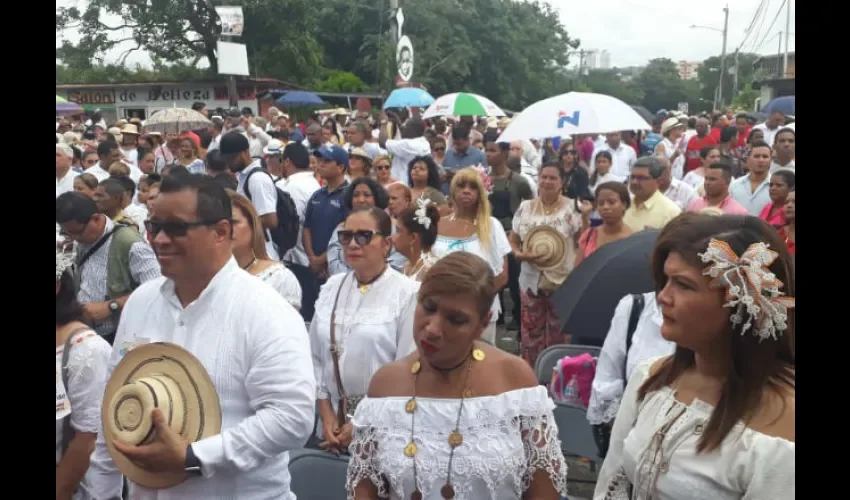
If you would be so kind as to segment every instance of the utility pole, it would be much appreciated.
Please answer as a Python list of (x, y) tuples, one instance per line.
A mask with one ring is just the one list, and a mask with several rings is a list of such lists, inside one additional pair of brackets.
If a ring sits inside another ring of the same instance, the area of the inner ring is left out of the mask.
[(739, 70), (740, 72), (739, 65), (739, 60), (738, 58), (739, 54), (739, 50), (737, 47), (734, 54), (734, 65), (735, 69), (734, 76), (733, 91), (732, 98), (736, 97), (738, 90), (738, 84)]
[[(782, 51), (782, 38), (783, 32), (780, 30), (779, 35), (777, 54), (777, 77), (781, 77), (784, 75), (785, 71), (784, 67), (780, 67), (780, 58)], [(787, 65), (787, 59), (782, 63)], [(787, 36), (786, 39), (787, 42)]]
[(723, 108), (723, 83), (725, 75), (725, 65), (727, 42), (728, 26), (729, 10), (728, 3), (724, 9), (724, 25), (722, 33), (722, 49), (719, 74), (718, 95), (719, 106)]
[(791, 8), (791, 0), (786, 0), (786, 11), (785, 42), (785, 49), (783, 61), (783, 72), (782, 77), (787, 77), (788, 69), (789, 43), (790, 35), (789, 37), (790, 30)]

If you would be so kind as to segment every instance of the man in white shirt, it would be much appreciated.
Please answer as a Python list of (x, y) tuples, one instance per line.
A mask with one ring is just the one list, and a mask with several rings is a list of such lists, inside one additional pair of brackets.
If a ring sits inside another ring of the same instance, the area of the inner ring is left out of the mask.
[(675, 203), (683, 211), (687, 208), (691, 201), (698, 196), (694, 188), (688, 184), (673, 178), (671, 165), (668, 159), (663, 156), (656, 155), (656, 157), (664, 167), (664, 173), (657, 180), (658, 186), (658, 190)]
[(107, 140), (97, 145), (98, 163), (83, 172), (88, 173), (93, 175), (97, 178), (99, 182), (109, 177), (108, 169), (111, 164), (120, 161), (122, 158), (118, 143)]
[(752, 215), (757, 217), (766, 204), (771, 202), (769, 194), (769, 170), (771, 162), (772, 148), (764, 141), (756, 141), (751, 146), (751, 151), (746, 164), (748, 173), (732, 182), (729, 189), (730, 195)]
[[(260, 159), (253, 159), (250, 153), (250, 145), (246, 136), (238, 131), (233, 131), (224, 135), (220, 142), (220, 151), (222, 158), (228, 165), (231, 171), (235, 173), (238, 184), (237, 192), (248, 197), (256, 209), (265, 230), (266, 249), (271, 260), (279, 260), (279, 256), (276, 246), (270, 236), (269, 230), (277, 227), (279, 222), (277, 216), (277, 191), (270, 175), (262, 169)], [(256, 170), (260, 171), (250, 177), (250, 186), (246, 186), (246, 181), (250, 173)]]
[(773, 147), (774, 154), (770, 172), (772, 173), (781, 168), (795, 170), (795, 131), (788, 127), (784, 127), (776, 133), (774, 140)]
[(595, 168), (595, 158), (599, 151), (605, 150), (609, 151), (612, 157), (612, 164), (609, 172), (612, 174), (622, 178), (628, 178), (632, 167), (637, 160), (637, 156), (634, 149), (629, 145), (622, 143), (620, 132), (606, 134), (606, 142), (601, 146), (596, 147), (591, 158), (589, 168), (592, 173)]
[(770, 114), (766, 121), (753, 127), (753, 130), (759, 129), (763, 131), (764, 141), (773, 148), (775, 136), (785, 122), (785, 114), (779, 111), (777, 111)]
[[(238, 267), (231, 254), (232, 204), (223, 187), (203, 175), (165, 177), (147, 225), (164, 276), (139, 287), (127, 303), (107, 371), (110, 375), (126, 350), (148, 342), (169, 342), (179, 345), (197, 357), (211, 377), (222, 405), (221, 433), (190, 444), (155, 418), (156, 431), (152, 443), (138, 446), (116, 443), (116, 450), (152, 472), (187, 472), (186, 482), (159, 491), (131, 484), (133, 498), (210, 500), (238, 498), (242, 500), (296, 499), (289, 487), (288, 451), (302, 447), (313, 430), (316, 392), (309, 340), (302, 318), (281, 295)], [(92, 499), (120, 498), (122, 481), (100, 432), (88, 473)]]
[(71, 169), (73, 157), (73, 152), (72, 147), (64, 143), (58, 143), (56, 146), (56, 195), (57, 199), (62, 193), (73, 191), (73, 182), (75, 177), (79, 174)]
[(387, 121), (382, 119), (378, 142), (381, 147), (393, 155), (392, 162), (392, 178), (403, 180), (408, 179), (408, 166), (411, 160), (417, 156), (431, 155), (430, 142), (424, 137), (425, 127), (424, 122), (418, 117), (412, 117), (402, 126), (398, 127), (398, 120), (393, 120), (401, 132), (401, 139), (397, 140), (389, 139), (386, 125)]
[(387, 153), (378, 146), (378, 144), (367, 142), (367, 138), (371, 135), (371, 128), (364, 122), (360, 121), (356, 121), (347, 125), (345, 129), (346, 148), (350, 155), (355, 148), (361, 148), (365, 150), (371, 160), (374, 160), (376, 156)]

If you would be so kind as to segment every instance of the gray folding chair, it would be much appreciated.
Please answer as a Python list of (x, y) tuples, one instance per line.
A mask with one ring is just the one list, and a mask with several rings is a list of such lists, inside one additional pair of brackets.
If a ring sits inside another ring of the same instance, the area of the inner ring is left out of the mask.
[(347, 500), (345, 485), (348, 463), (348, 457), (337, 457), (328, 452), (306, 449), (290, 451), (289, 471), (291, 476), (290, 490), (300, 499)]
[(586, 409), (569, 403), (557, 402), (553, 412), (558, 431), (562, 451), (564, 455), (585, 458), (591, 460), (591, 470), (596, 471), (596, 464), (602, 461), (598, 454), (598, 448), (594, 438), (592, 429), (586, 417)]
[(555, 367), (557, 361), (565, 356), (576, 356), (584, 353), (588, 353), (595, 358), (598, 358), (601, 349), (595, 346), (566, 344), (559, 344), (547, 348), (540, 353), (535, 364), (535, 372), (540, 384), (548, 386), (551, 381), (553, 368)]

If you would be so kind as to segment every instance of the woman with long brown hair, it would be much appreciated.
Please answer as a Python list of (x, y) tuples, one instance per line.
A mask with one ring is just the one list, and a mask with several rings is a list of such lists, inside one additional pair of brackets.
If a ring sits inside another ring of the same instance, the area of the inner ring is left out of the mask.
[(232, 190), (227, 190), (233, 204), (233, 255), (240, 267), (273, 287), (296, 309), (300, 309), (302, 294), (300, 285), (294, 274), (283, 264), (270, 258), (266, 252), (265, 236), (262, 230), (262, 224), (252, 203), (244, 196)]
[(686, 213), (669, 222), (657, 239), (652, 264), (658, 303), (663, 317), (661, 336), (677, 345), (673, 356), (651, 359), (633, 371), (613, 427), (610, 447), (600, 474), (594, 498), (598, 500), (619, 499), (793, 499), (795, 495), (795, 389), (794, 284), (789, 253), (774, 229), (757, 217), (729, 215), (714, 216)]

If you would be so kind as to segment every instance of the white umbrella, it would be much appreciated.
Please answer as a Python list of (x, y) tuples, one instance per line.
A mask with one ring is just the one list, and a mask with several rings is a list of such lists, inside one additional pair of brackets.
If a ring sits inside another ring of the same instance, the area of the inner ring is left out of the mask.
[(212, 122), (199, 112), (191, 109), (183, 108), (169, 108), (156, 112), (147, 119), (144, 126), (146, 132), (159, 132), (164, 134), (173, 133), (178, 134), (189, 131), (203, 129), (212, 126)]
[(495, 103), (485, 97), (476, 94), (466, 93), (452, 93), (440, 97), (431, 104), (421, 117), (425, 119), (437, 116), (478, 116), (497, 117), (506, 116), (506, 113), (499, 108)]
[(566, 137), (577, 134), (606, 133), (627, 130), (649, 130), (650, 126), (635, 110), (625, 103), (613, 97), (601, 94), (577, 92), (571, 92), (539, 101), (524, 109), (519, 116), (514, 118), (499, 138), (497, 142), (509, 142), (520, 139)]

